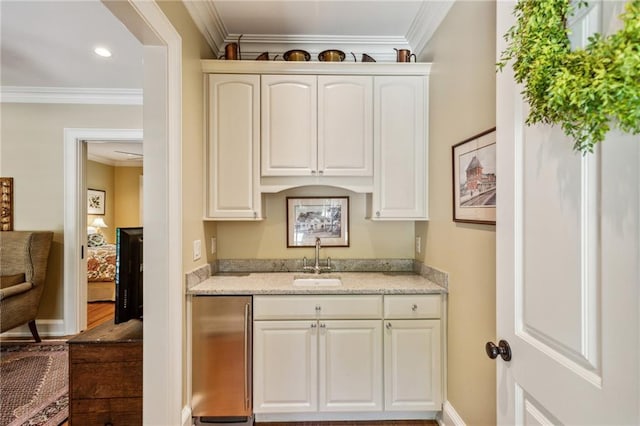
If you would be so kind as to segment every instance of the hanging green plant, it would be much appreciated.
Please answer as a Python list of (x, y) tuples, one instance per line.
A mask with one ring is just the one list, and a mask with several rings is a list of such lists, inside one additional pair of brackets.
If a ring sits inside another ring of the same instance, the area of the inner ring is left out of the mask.
[[(614, 34), (604, 37), (599, 34), (590, 37), (588, 45), (583, 49), (571, 50), (567, 20), (574, 12), (569, 0), (520, 0), (515, 7), (516, 23), (504, 36), (508, 43), (497, 65), (500, 71), (512, 60), (516, 82), (524, 84), (523, 96), (531, 108), (526, 123), (559, 124), (565, 133), (575, 141), (574, 149), (583, 152), (592, 152), (596, 143), (603, 141), (612, 123), (625, 133), (640, 134), (640, 0), (631, 0), (626, 4), (625, 11), (621, 16), (623, 28)], [(581, 1), (578, 7), (584, 6), (587, 2)]]

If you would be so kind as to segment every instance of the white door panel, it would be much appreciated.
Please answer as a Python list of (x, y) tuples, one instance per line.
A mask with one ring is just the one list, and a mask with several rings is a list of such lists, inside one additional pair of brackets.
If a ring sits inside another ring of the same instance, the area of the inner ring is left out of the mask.
[[(640, 212), (640, 137), (612, 131), (593, 154), (584, 155), (572, 151), (573, 143), (557, 128), (525, 125), (527, 110), (509, 68), (497, 75), (497, 170), (499, 175), (497, 218), (497, 337), (511, 343), (512, 359), (508, 362), (497, 359), (497, 418), (500, 425), (545, 425), (549, 424), (594, 425), (640, 424), (640, 315), (639, 266)], [(595, 1), (571, 22), (573, 45), (582, 45), (600, 22), (600, 16), (611, 17), (620, 3)], [(514, 22), (512, 14), (514, 2), (498, 2), (497, 53), (505, 48), (502, 36)]]
[(515, 244), (522, 270), (521, 279), (515, 282), (516, 290), (516, 332), (531, 344), (547, 352), (561, 362), (574, 362), (588, 369), (598, 368), (595, 347), (599, 346), (598, 323), (600, 302), (597, 297), (599, 285), (597, 278), (598, 232), (597, 212), (599, 207), (597, 178), (598, 160), (596, 156), (583, 156), (572, 151), (572, 143), (564, 137), (560, 129), (537, 126), (524, 128), (522, 145), (523, 161), (517, 180), (521, 182), (521, 189), (518, 193), (521, 210), (514, 212), (521, 222), (521, 231), (515, 230)]

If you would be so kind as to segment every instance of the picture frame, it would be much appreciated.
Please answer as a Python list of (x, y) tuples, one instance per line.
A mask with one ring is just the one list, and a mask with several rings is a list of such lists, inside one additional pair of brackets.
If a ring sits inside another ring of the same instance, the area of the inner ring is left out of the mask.
[(287, 221), (287, 247), (314, 247), (316, 238), (320, 238), (322, 247), (349, 247), (349, 197), (286, 197)]
[(13, 178), (9, 177), (0, 177), (0, 231), (12, 231), (13, 229), (14, 216), (13, 207)]
[(496, 190), (497, 186), (496, 165), (496, 128), (494, 127), (452, 146), (453, 200), (453, 222), (496, 225)]
[(105, 215), (106, 195), (106, 191), (102, 190), (92, 189), (88, 189), (87, 194), (87, 214), (96, 215)]

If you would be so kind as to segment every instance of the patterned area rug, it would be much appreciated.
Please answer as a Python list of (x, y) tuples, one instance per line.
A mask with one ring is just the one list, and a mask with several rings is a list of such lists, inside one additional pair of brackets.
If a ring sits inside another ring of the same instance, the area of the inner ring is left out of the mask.
[(67, 419), (68, 413), (68, 365), (67, 344), (54, 343), (1, 343), (0, 348), (0, 426), (57, 426)]

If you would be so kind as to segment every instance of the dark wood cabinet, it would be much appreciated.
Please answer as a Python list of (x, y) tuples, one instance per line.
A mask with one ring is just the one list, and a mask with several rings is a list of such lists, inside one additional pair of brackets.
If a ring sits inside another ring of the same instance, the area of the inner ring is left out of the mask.
[(70, 425), (82, 426), (99, 425), (128, 426), (142, 425), (142, 321), (132, 320), (121, 324), (106, 323), (83, 333), (69, 340), (69, 396), (70, 400), (69, 419)]

